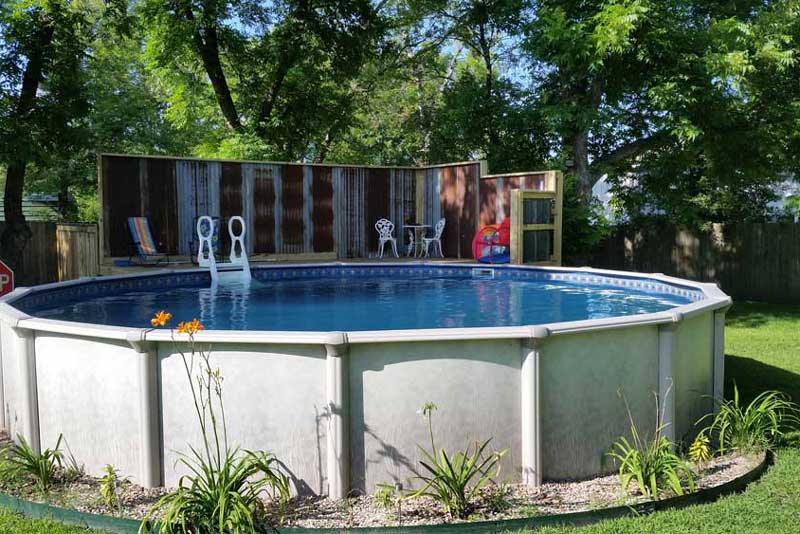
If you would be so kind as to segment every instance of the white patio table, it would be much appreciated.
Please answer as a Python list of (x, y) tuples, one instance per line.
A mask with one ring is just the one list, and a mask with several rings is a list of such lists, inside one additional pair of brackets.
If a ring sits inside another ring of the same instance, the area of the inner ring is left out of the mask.
[[(414, 247), (413, 248), (414, 257), (419, 257), (423, 255), (422, 244), (422, 238), (426, 234), (426, 229), (431, 228), (431, 225), (423, 224), (405, 224), (404, 229), (411, 229), (414, 233), (413, 243), (408, 246)], [(408, 250), (407, 256), (411, 255), (412, 250)]]

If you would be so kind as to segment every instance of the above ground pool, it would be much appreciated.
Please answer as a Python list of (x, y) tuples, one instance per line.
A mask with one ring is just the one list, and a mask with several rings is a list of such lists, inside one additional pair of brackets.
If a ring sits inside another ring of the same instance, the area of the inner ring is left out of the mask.
[(613, 470), (606, 455), (612, 442), (630, 432), (629, 412), (643, 434), (655, 431), (657, 398), (665, 435), (676, 442), (692, 440), (697, 420), (713, 409), (712, 397), (722, 395), (724, 376), (724, 315), (732, 301), (715, 286), (653, 274), (578, 269), (443, 263), (386, 263), (260, 265), (248, 286), (234, 273), (226, 273), (215, 287), (205, 270), (160, 271), (80, 280), (17, 290), (0, 302), (0, 398), (2, 426), (11, 436), (22, 435), (36, 448), (52, 447), (62, 434), (75, 458), (92, 474), (99, 474), (107, 463), (144, 486), (175, 485), (184, 472), (177, 458), (199, 439), (182, 353), (190, 350), (188, 337), (164, 328), (151, 329), (149, 320), (158, 309), (172, 312), (175, 322), (198, 318), (206, 329), (195, 336), (223, 377), (229, 441), (246, 449), (273, 452), (291, 473), (294, 491), (342, 498), (352, 492), (373, 492), (382, 482), (413, 487), (421, 456), (417, 445), (428, 441), (428, 428), (418, 411), (425, 401), (438, 405), (435, 428), (439, 448), (462, 451), (466, 443), (492, 438), (492, 448), (509, 451), (503, 456), (503, 481), (539, 485), (543, 480), (584, 479)]
[(17, 308), (36, 317), (130, 327), (146, 327), (155, 310), (166, 309), (180, 319), (199, 318), (208, 330), (352, 331), (535, 325), (659, 312), (701, 299), (704, 294), (693, 288), (653, 281), (644, 283), (634, 278), (612, 278), (582, 273), (464, 267), (435, 268), (424, 266), (398, 268), (336, 267), (258, 269), (249, 283), (240, 282), (239, 273), (227, 273), (221, 282), (212, 286), (210, 280), (195, 276), (183, 281), (180, 275), (166, 275), (163, 280), (151, 279), (152, 287), (120, 287), (116, 284), (86, 287), (50, 298), (46, 295), (21, 300)]

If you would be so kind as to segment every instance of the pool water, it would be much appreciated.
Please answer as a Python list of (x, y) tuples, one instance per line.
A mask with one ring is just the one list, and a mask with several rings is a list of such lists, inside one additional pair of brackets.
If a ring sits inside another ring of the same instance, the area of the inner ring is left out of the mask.
[(44, 318), (132, 327), (148, 327), (154, 312), (163, 309), (172, 313), (176, 322), (198, 318), (207, 329), (224, 330), (322, 331), (353, 331), (433, 328), (515, 326), (652, 313), (689, 303), (685, 297), (571, 282), (446, 278), (344, 278), (339, 277), (261, 282), (221, 284), (213, 288), (181, 288), (158, 291), (140, 291), (91, 298), (27, 311), (33, 315)]

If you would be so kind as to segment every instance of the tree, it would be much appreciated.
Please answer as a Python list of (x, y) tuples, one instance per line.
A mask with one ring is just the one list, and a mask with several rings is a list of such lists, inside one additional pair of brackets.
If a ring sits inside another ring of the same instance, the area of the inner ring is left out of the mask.
[(376, 52), (382, 32), (382, 23), (368, 0), (337, 0), (333, 1), (293, 0), (265, 3), (252, 0), (203, 0), (198, 2), (149, 0), (141, 10), (147, 29), (146, 40), (150, 65), (165, 83), (173, 119), (201, 112), (210, 131), (208, 146), (227, 144), (227, 150), (241, 149), (283, 159), (323, 159), (332, 137), (345, 128), (352, 113), (350, 84), (369, 57)]
[[(768, 138), (766, 125), (750, 110), (758, 107), (751, 92), (739, 90), (748, 85), (745, 80), (764, 73), (785, 77), (789, 72), (797, 42), (788, 37), (787, 27), (798, 24), (796, 0), (725, 2), (623, 0), (584, 2), (568, 0), (547, 0), (539, 3), (537, 15), (526, 28), (525, 50), (537, 68), (539, 100), (552, 128), (560, 134), (561, 161), (571, 160), (583, 194), (588, 200), (594, 182), (606, 173), (622, 197), (628, 185), (635, 182), (640, 190), (669, 190), (683, 176), (688, 183), (706, 182), (705, 191), (746, 190), (755, 182), (766, 184), (784, 169), (785, 158), (766, 156), (786, 141)], [(793, 89), (781, 95), (791, 101)]]
[(80, 65), (88, 36), (91, 32), (88, 8), (59, 0), (39, 1), (21, 0), (4, 4), (0, 9), (0, 33), (4, 45), (0, 51), (2, 69), (0, 134), (3, 148), (0, 156), (7, 166), (4, 196), (4, 211), (6, 225), (0, 240), (3, 258), (14, 268), (21, 268), (22, 252), (32, 235), (22, 210), (22, 200), (28, 164), (46, 160), (56, 143), (69, 137), (71, 120), (86, 113), (85, 102), (81, 94), (82, 76)]

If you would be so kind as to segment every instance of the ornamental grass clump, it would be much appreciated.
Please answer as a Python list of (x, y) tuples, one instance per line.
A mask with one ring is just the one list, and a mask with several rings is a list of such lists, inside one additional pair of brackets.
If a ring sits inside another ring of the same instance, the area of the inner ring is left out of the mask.
[(716, 414), (708, 414), (697, 422), (713, 417), (711, 424), (702, 431), (715, 437), (721, 454), (733, 451), (744, 453), (757, 453), (773, 449), (784, 434), (800, 428), (800, 413), (797, 404), (793, 403), (788, 396), (779, 391), (763, 391), (744, 408), (741, 403), (738, 387), (734, 384), (734, 396), (731, 400), (715, 399), (718, 410)]
[(608, 456), (615, 460), (619, 466), (619, 476), (622, 490), (627, 492), (631, 482), (635, 480), (640, 491), (649, 498), (658, 500), (660, 493), (667, 488), (677, 495), (683, 495), (687, 488), (689, 492), (694, 491), (694, 476), (689, 464), (674, 451), (674, 444), (662, 433), (664, 428), (663, 415), (658, 408), (658, 400), (656, 396), (656, 430), (652, 437), (641, 434), (634, 421), (627, 402), (625, 404), (630, 424), (630, 440), (623, 436), (613, 444)]
[(451, 517), (462, 519), (468, 517), (474, 507), (473, 500), (483, 487), (500, 473), (500, 460), (506, 451), (485, 453), (491, 439), (467, 447), (465, 451), (457, 451), (450, 456), (445, 450), (436, 448), (432, 427), (432, 412), (438, 408), (435, 404), (428, 402), (423, 407), (421, 411), (428, 423), (431, 451), (417, 445), (425, 459), (419, 462), (426, 472), (417, 477), (424, 485), (418, 490), (409, 494), (409, 498), (427, 496), (440, 503)]
[[(277, 458), (269, 453), (243, 450), (228, 444), (226, 417), (222, 394), (223, 378), (219, 370), (212, 367), (209, 351), (199, 347), (194, 335), (205, 328), (198, 320), (179, 323), (176, 333), (188, 336), (189, 353), (179, 350), (189, 382), (195, 413), (201, 430), (202, 442), (200, 447), (189, 446), (190, 454), (179, 453), (179, 461), (190, 473), (179, 478), (178, 487), (157, 501), (142, 522), (139, 533), (156, 531), (162, 534), (191, 534), (210, 533), (241, 534), (254, 532), (266, 513), (265, 499), (277, 501), (282, 518), (290, 496), (289, 477), (282, 472)], [(167, 312), (158, 312), (151, 321), (153, 326), (166, 326), (171, 318)]]
[(55, 481), (58, 469), (62, 467), (64, 455), (60, 448), (64, 437), (60, 434), (54, 449), (46, 449), (38, 454), (21, 435), (17, 435), (17, 441), (8, 448), (6, 460), (2, 465), (4, 479), (16, 478), (32, 481), (36, 489), (42, 493), (48, 493)]

